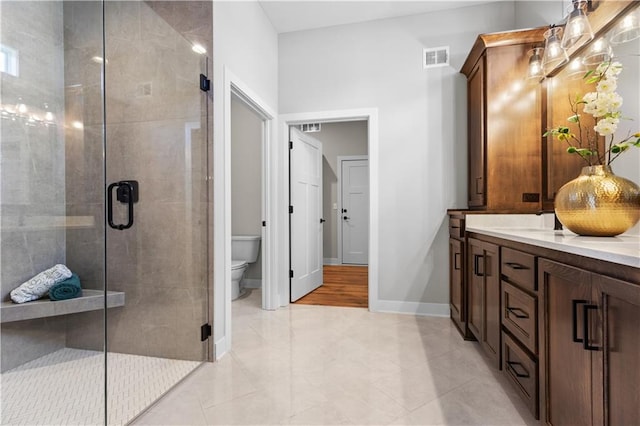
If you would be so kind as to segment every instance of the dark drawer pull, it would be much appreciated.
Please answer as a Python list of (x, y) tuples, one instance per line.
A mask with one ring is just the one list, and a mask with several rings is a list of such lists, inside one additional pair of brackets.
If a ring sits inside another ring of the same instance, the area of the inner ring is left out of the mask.
[(572, 329), (573, 341), (577, 343), (583, 343), (585, 339), (578, 338), (577, 333), (577, 313), (578, 305), (588, 303), (588, 301), (584, 300), (572, 300)]
[[(529, 378), (530, 376), (528, 372), (524, 366), (519, 362), (508, 361), (506, 362), (510, 370), (519, 378)], [(519, 373), (516, 369), (516, 366), (520, 368), (524, 372)]]
[(583, 348), (586, 350), (595, 351), (600, 350), (598, 346), (591, 345), (589, 342), (589, 311), (598, 309), (598, 305), (584, 305), (583, 310), (583, 332), (584, 336), (583, 341)]
[(457, 252), (455, 253), (454, 254), (454, 270), (460, 270), (459, 260), (461, 255), (461, 253)]
[[(484, 263), (484, 255), (474, 254), (474, 266), (473, 271), (474, 275), (479, 276), (484, 276), (484, 271), (480, 271), (480, 263), (481, 265), (480, 259), (482, 259), (482, 263)], [(483, 268), (484, 270), (484, 266), (483, 264)]]
[(529, 318), (529, 315), (523, 310), (519, 308), (515, 307), (507, 307), (506, 310), (512, 314), (517, 318), (524, 319)]
[(480, 177), (477, 177), (475, 180), (475, 190), (477, 195), (482, 195), (484, 192), (484, 188), (480, 188), (479, 190), (479, 184), (482, 180), (484, 178)]
[(527, 266), (512, 262), (505, 262), (505, 266), (506, 265), (515, 270), (525, 270), (529, 269)]

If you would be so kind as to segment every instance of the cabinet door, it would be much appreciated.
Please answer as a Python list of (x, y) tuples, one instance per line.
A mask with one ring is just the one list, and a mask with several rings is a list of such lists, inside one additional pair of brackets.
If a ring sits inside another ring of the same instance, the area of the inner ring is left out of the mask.
[(485, 84), (484, 79), (485, 57), (483, 56), (478, 62), (468, 78), (468, 195), (468, 203), (469, 207), (482, 207), (486, 205), (485, 192), (486, 185), (485, 174)]
[(591, 294), (591, 274), (579, 269), (541, 258), (539, 264), (538, 287), (543, 311), (539, 313), (540, 347), (540, 364), (542, 373), (540, 390), (541, 410), (541, 419), (544, 423), (556, 426), (565, 425), (592, 425), (592, 385), (591, 368), (593, 351), (585, 350), (581, 341), (584, 337), (583, 312), (585, 304), (590, 304)]
[(468, 243), (468, 284), (467, 288), (468, 294), (467, 302), (468, 314), (467, 320), (469, 329), (478, 341), (482, 342), (483, 318), (484, 281), (482, 269), (484, 265), (484, 251), (480, 242), (469, 238)]
[(450, 300), (451, 316), (453, 320), (460, 329), (463, 334), (465, 333), (464, 323), (465, 319), (463, 279), (463, 264), (464, 260), (463, 251), (463, 245), (462, 241), (451, 238), (449, 239), (450, 289)]
[(590, 332), (593, 345), (600, 349), (592, 353), (594, 357), (593, 371), (594, 423), (608, 425), (637, 425), (640, 420), (640, 407), (637, 388), (640, 381), (640, 365), (638, 361), (640, 352), (640, 286), (599, 275), (592, 274), (594, 300), (598, 300), (598, 313), (591, 313), (590, 322), (602, 325)]
[(500, 297), (499, 250), (497, 246), (484, 243), (484, 261), (483, 269), (484, 281), (484, 298), (483, 305), (484, 311), (483, 326), (484, 326), (482, 343), (485, 350), (495, 362), (495, 366), (500, 369), (500, 335), (501, 337), (500, 328)]

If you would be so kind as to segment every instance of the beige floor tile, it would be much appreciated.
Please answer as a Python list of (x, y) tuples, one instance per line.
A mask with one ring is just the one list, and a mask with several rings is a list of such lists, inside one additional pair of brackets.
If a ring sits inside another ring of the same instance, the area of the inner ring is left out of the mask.
[(170, 423), (193, 415), (182, 411), (202, 412), (194, 415), (193, 424), (202, 424), (202, 416), (206, 424), (247, 424), (264, 425), (287, 424), (357, 425), (370, 424), (527, 425), (536, 423), (523, 404), (498, 372), (489, 367), (476, 343), (464, 341), (448, 319), (372, 313), (364, 309), (295, 305), (275, 311), (261, 311), (261, 291), (254, 291), (246, 298), (233, 302), (233, 350), (219, 361), (202, 367), (134, 424), (151, 424), (164, 418)]

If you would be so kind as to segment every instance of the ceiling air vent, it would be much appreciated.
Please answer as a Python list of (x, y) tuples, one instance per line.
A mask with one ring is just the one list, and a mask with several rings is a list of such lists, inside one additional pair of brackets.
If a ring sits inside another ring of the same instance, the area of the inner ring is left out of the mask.
[(427, 48), (423, 49), (423, 63), (424, 69), (432, 68), (436, 67), (449, 66), (449, 46), (443, 46), (445, 47)]
[(319, 123), (306, 123), (301, 125), (301, 130), (304, 132), (320, 132), (321, 130), (321, 124)]

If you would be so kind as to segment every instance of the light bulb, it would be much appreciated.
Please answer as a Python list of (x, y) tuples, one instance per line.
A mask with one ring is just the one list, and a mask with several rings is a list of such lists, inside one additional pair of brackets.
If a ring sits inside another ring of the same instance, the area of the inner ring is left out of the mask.
[(197, 43), (195, 43), (194, 45), (193, 43), (192, 50), (195, 52), (199, 54), (206, 54), (207, 52), (205, 48), (201, 45)]
[(589, 40), (593, 39), (594, 35), (587, 16), (584, 10), (587, 4), (587, 1), (581, 0), (573, 0), (573, 9), (570, 13), (565, 27), (565, 31), (562, 39), (561, 46), (563, 49), (567, 49), (577, 44), (583, 43)]

